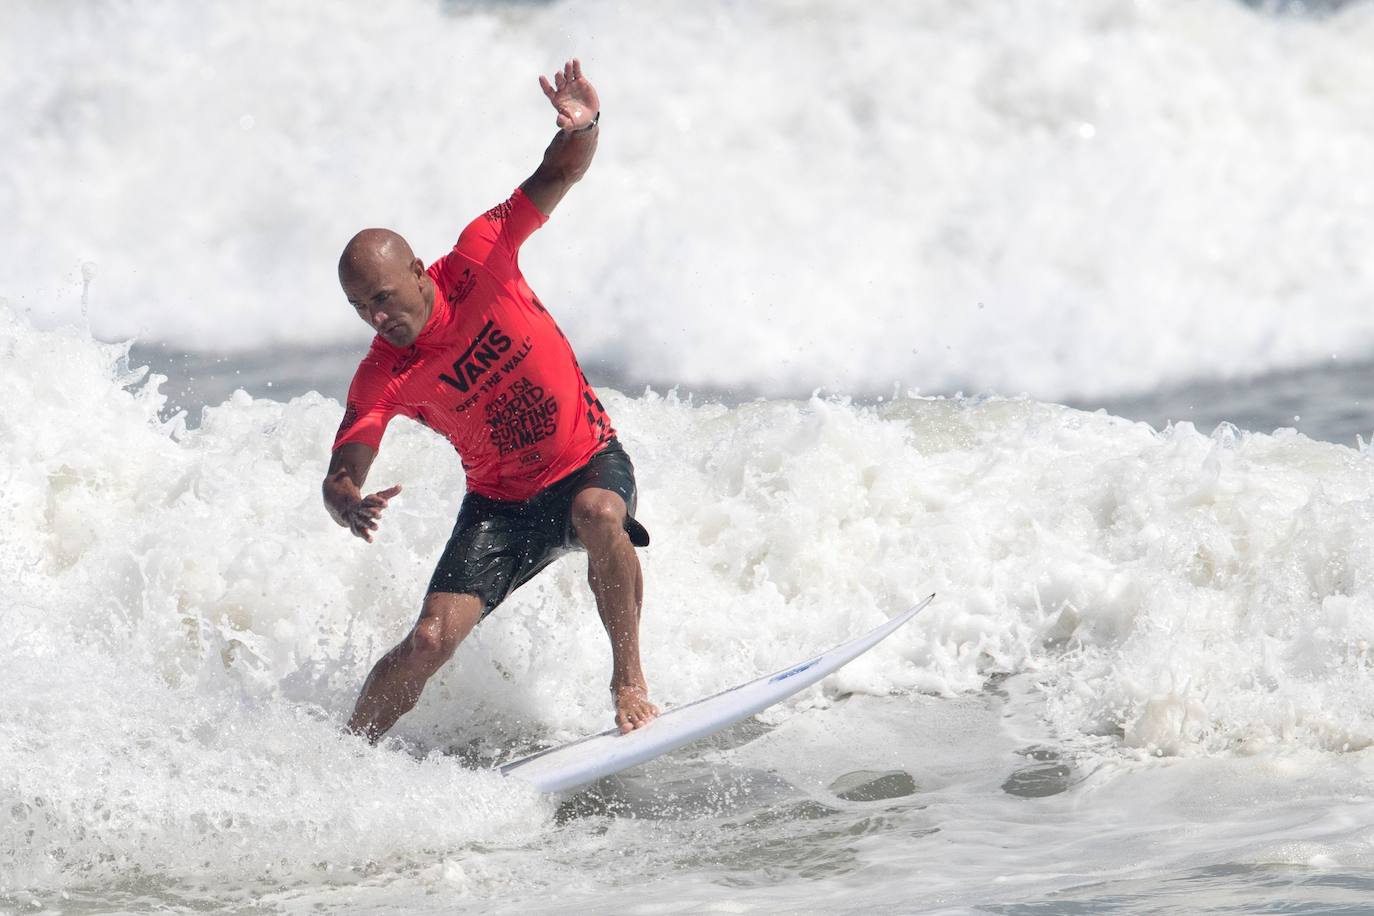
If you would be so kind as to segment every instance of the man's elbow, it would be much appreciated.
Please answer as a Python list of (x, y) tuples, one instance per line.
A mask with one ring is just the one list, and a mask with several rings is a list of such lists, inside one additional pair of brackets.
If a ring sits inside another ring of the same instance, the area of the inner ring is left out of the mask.
[(589, 167), (589, 162), (575, 165), (565, 164), (553, 165), (541, 170), (542, 174), (536, 173), (536, 179), (560, 195), (564, 193), (583, 178)]

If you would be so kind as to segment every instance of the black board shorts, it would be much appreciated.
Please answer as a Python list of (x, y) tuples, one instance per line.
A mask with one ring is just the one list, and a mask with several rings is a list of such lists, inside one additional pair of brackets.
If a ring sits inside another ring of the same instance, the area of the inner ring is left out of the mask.
[(483, 600), (483, 618), (509, 595), (561, 555), (582, 548), (572, 524), (571, 509), (575, 496), (586, 488), (601, 488), (617, 493), (627, 505), (625, 529), (636, 548), (649, 545), (649, 532), (632, 516), (638, 503), (633, 464), (621, 445), (613, 438), (583, 466), (525, 501), (502, 501), (471, 493), (464, 497), (455, 526), (430, 582), (427, 593), (475, 594)]

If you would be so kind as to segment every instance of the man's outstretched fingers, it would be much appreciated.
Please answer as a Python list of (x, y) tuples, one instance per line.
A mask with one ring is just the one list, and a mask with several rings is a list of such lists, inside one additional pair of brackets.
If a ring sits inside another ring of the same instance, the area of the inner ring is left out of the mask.
[(389, 500), (401, 492), (402, 487), (398, 484), (384, 490), (368, 495), (354, 505), (348, 512), (350, 532), (370, 543), (374, 542), (370, 532), (377, 530), (381, 512), (388, 504)]
[(360, 503), (360, 512), (374, 518), (379, 516), (381, 511), (388, 505), (390, 499), (395, 497), (401, 490), (401, 485), (395, 485), (384, 490), (376, 492), (365, 497)]

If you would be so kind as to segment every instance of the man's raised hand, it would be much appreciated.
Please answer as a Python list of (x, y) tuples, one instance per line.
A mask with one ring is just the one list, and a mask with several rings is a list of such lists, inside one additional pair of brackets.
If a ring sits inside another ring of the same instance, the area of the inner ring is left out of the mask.
[(579, 59), (573, 59), (565, 63), (561, 71), (555, 73), (553, 83), (541, 75), (539, 79), (541, 88), (558, 113), (557, 126), (567, 133), (588, 127), (600, 110), (599, 98), (591, 83), (583, 76)]
[(378, 527), (378, 519), (390, 500), (402, 491), (401, 485), (395, 485), (387, 489), (373, 493), (352, 504), (343, 512), (343, 516), (352, 534), (365, 540), (370, 544), (373, 540), (373, 533)]

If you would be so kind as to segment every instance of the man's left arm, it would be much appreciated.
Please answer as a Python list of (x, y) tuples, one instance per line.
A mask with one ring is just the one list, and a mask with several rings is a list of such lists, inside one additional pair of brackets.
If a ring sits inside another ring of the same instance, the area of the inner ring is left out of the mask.
[(544, 93), (558, 113), (557, 124), (560, 130), (546, 150), (540, 166), (520, 187), (539, 211), (548, 217), (567, 192), (586, 172), (596, 151), (600, 105), (596, 91), (582, 73), (580, 61), (573, 58), (555, 75), (553, 85), (541, 74), (540, 84)]

